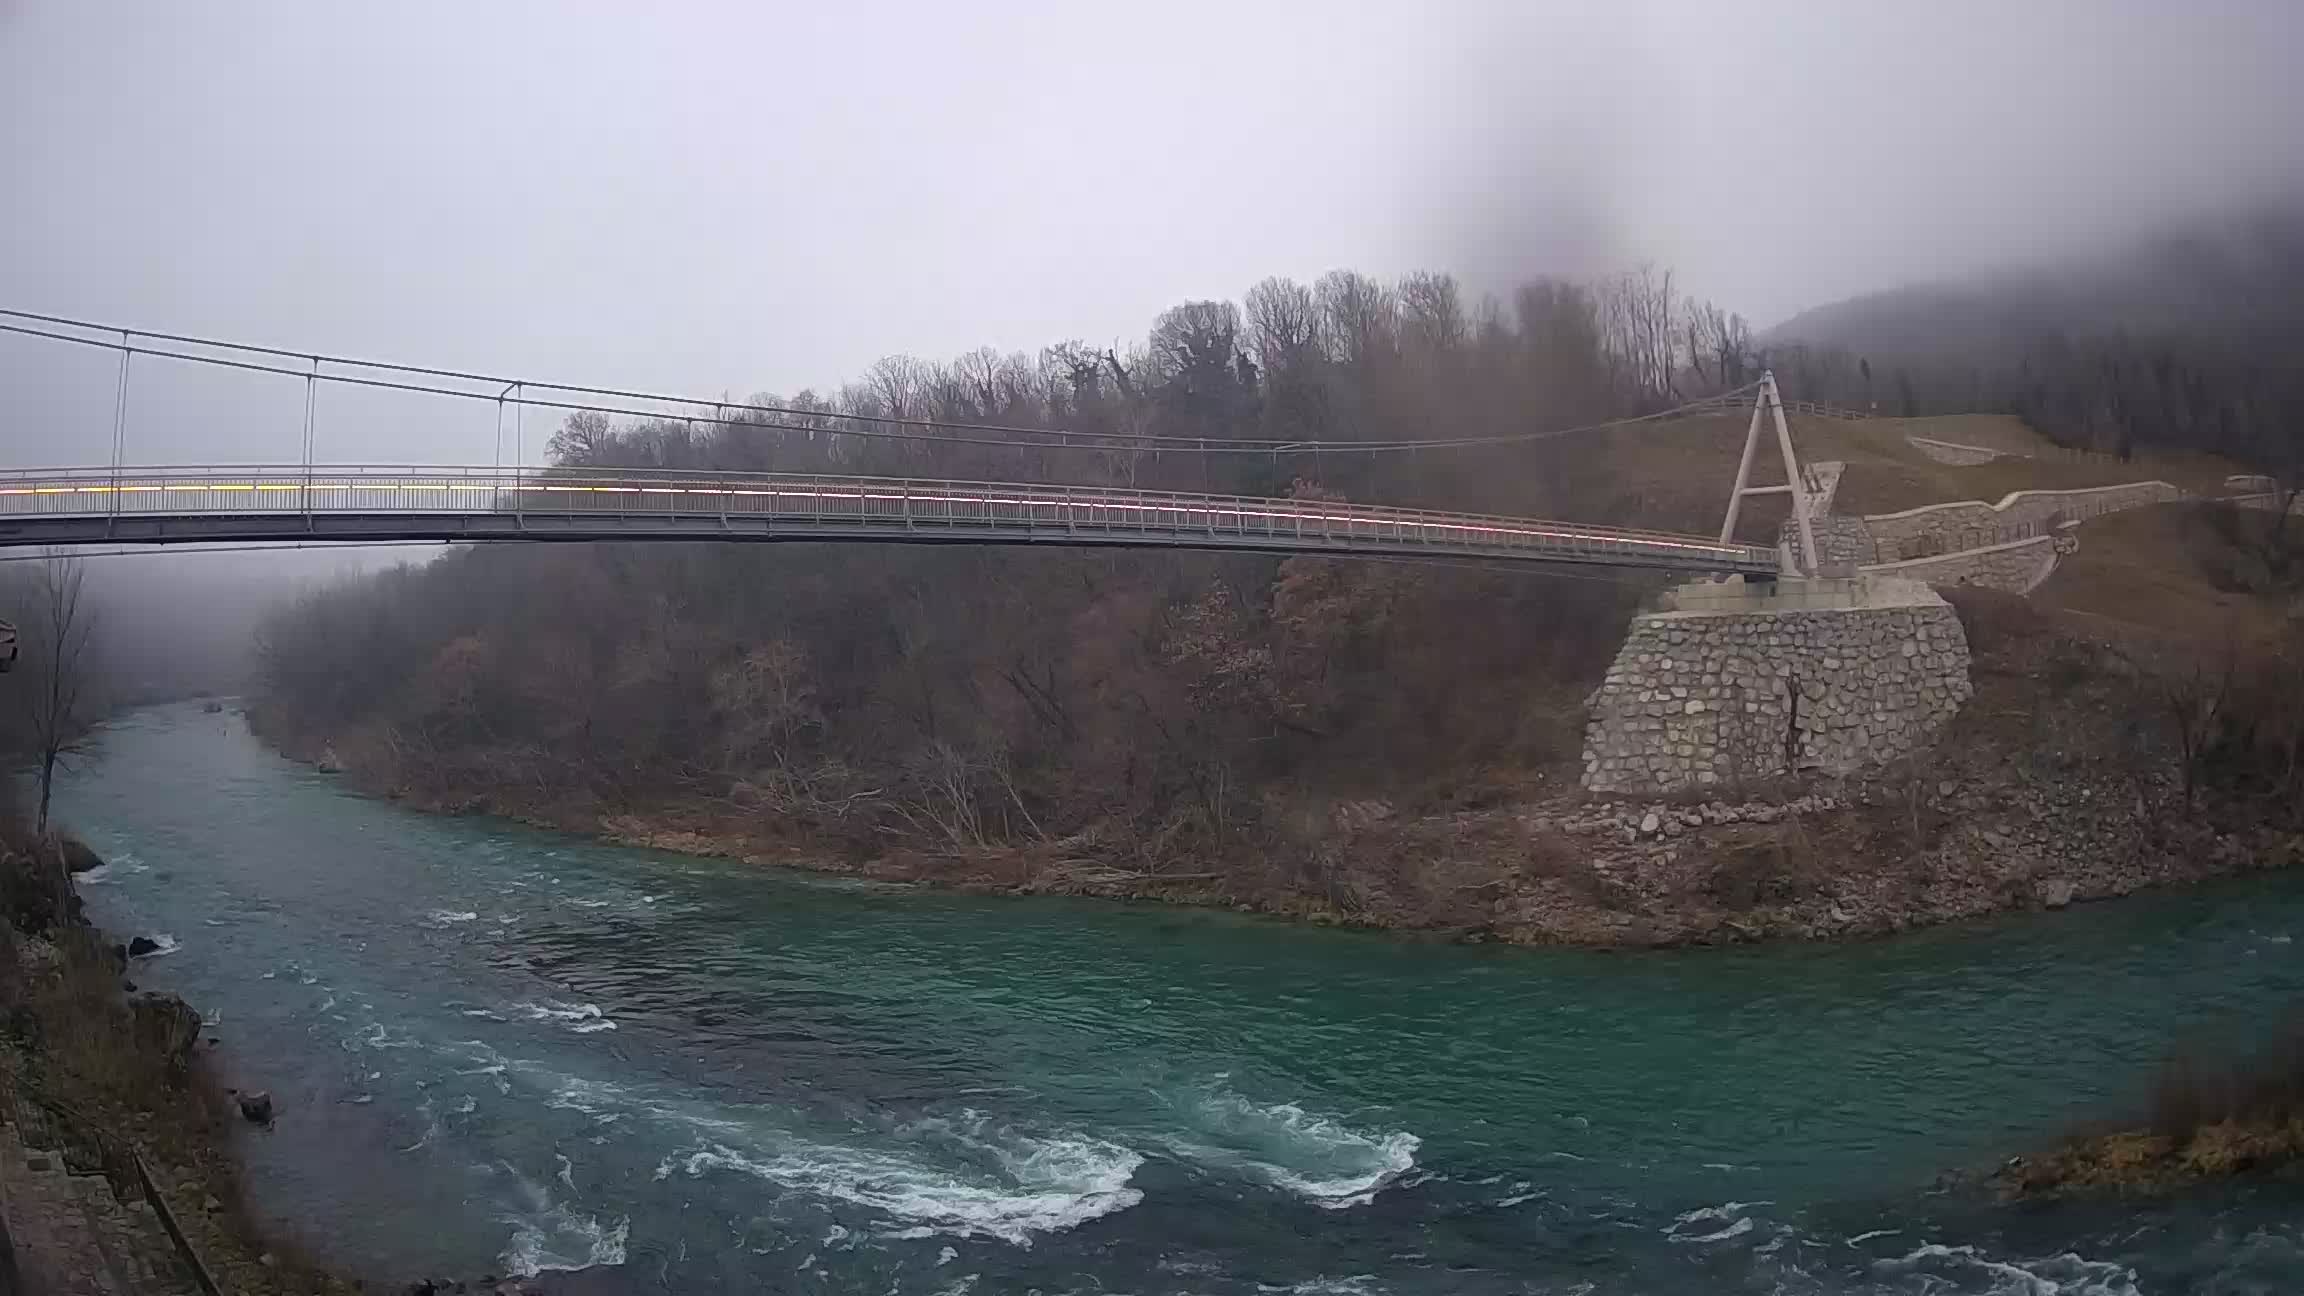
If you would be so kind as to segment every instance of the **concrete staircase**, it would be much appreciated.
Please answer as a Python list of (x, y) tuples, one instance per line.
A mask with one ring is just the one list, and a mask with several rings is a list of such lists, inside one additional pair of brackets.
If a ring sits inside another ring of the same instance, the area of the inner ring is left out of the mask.
[(102, 1173), (66, 1163), (63, 1141), (33, 1108), (0, 1109), (8, 1121), (0, 1126), (0, 1221), (25, 1296), (199, 1296), (200, 1290), (150, 1206), (140, 1199), (122, 1201)]

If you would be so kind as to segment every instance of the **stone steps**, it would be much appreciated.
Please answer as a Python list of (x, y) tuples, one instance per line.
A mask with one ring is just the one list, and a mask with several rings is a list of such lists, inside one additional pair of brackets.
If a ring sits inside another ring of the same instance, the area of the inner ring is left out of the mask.
[(60, 1152), (48, 1149), (62, 1143), (44, 1117), (29, 1117), (0, 1125), (0, 1206), (27, 1294), (42, 1296), (197, 1296), (198, 1288), (150, 1205), (142, 1200), (122, 1201), (101, 1173), (76, 1173)]
[(96, 1221), (99, 1240), (116, 1274), (126, 1279), (132, 1292), (157, 1296), (193, 1296), (198, 1289), (150, 1205), (142, 1200), (120, 1200), (103, 1176), (73, 1176), (92, 1220)]
[(25, 1151), (12, 1128), (0, 1132), (0, 1211), (4, 1211), (19, 1275), (27, 1292), (58, 1296), (127, 1296), (127, 1290), (110, 1270), (95, 1229), (71, 1186), (71, 1177), (59, 1161), (44, 1153)]

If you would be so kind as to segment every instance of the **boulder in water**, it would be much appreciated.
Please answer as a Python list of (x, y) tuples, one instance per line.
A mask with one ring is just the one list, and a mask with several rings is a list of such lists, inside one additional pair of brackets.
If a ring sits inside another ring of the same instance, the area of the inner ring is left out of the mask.
[(134, 1040), (141, 1051), (165, 1059), (171, 1069), (180, 1069), (186, 1064), (199, 1037), (203, 1023), (199, 1012), (176, 995), (161, 993), (140, 993), (127, 998)]
[(268, 1091), (252, 1091), (238, 1095), (238, 1106), (244, 1118), (252, 1123), (270, 1125), (273, 1121), (275, 1113), (274, 1103)]
[(155, 953), (162, 948), (157, 941), (145, 936), (137, 936), (129, 941), (125, 950), (127, 957), (141, 957)]
[(69, 872), (76, 875), (92, 871), (105, 863), (90, 847), (74, 838), (65, 837), (60, 839), (59, 846)]
[(317, 771), (326, 774), (334, 774), (342, 772), (342, 763), (331, 743), (324, 747), (315, 765)]
[(222, 702), (211, 700), (203, 704), (202, 709), (204, 713), (211, 714), (221, 713), (224, 709)]

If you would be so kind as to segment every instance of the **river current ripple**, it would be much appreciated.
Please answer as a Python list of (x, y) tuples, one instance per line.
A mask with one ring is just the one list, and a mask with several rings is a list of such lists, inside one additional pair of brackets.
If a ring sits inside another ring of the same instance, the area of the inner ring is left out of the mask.
[(256, 1205), (322, 1255), (377, 1276), (575, 1269), (598, 1291), (964, 1293), (2261, 1293), (2304, 1291), (2304, 1237), (2293, 1187), (2229, 1187), (2173, 1203), (2006, 1207), (1928, 1188), (1942, 1169), (1988, 1163), (2083, 1118), (2122, 1111), (2175, 1036), (2229, 1040), (2301, 1001), (2304, 878), (2269, 878), (1865, 944), (1629, 955), (1477, 948), (1152, 907), (970, 898), (602, 846), (488, 820), (431, 818), (360, 797), (263, 749), (237, 715), (177, 705), (122, 718), (60, 791), (60, 814), (110, 861), (83, 889), (108, 929), (163, 938), (130, 975), (201, 1005), (226, 1076), (279, 1099), (278, 1126), (243, 1139)]

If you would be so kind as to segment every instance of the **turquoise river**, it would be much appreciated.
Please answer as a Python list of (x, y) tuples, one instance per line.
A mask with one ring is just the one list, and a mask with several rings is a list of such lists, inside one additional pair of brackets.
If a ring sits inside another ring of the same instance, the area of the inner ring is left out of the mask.
[(2002, 1204), (1933, 1187), (1944, 1170), (1990, 1164), (2084, 1120), (2130, 1109), (2173, 1040), (2234, 1040), (2304, 1001), (2304, 877), (2277, 876), (1865, 943), (1628, 954), (1477, 947), (1159, 907), (968, 897), (610, 847), (485, 819), (431, 818), (356, 795), (260, 746), (237, 715), (174, 705), (114, 722), (59, 794), (60, 815), (110, 861), (83, 889), (99, 923), (164, 945), (130, 974), (204, 1008), (226, 1082), (272, 1091), (280, 1120), (243, 1138), (254, 1204), (282, 1229), (349, 1270), (386, 1278), (559, 1270), (580, 1291), (944, 1293), (2291, 1293), (2304, 1290), (2304, 1194), (2280, 1184), (2223, 1187), (2166, 1203)]

